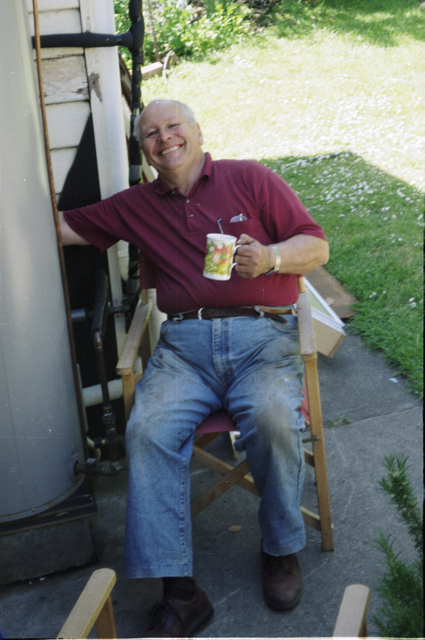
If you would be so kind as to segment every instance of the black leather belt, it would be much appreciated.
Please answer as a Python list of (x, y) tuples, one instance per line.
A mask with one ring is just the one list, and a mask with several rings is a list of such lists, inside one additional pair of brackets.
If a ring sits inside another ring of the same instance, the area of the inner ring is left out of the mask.
[(207, 307), (196, 310), (174, 314), (168, 314), (167, 320), (205, 319), (209, 319), (235, 317), (239, 317), (244, 316), (261, 318), (266, 317), (279, 321), (285, 322), (286, 320), (280, 316), (284, 314), (292, 314), (294, 306), (286, 307), (241, 307), (212, 308)]

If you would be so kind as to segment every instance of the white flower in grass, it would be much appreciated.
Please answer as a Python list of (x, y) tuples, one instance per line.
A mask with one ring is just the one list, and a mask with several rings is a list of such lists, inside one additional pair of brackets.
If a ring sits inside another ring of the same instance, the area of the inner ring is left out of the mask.
[(414, 308), (418, 305), (417, 304), (415, 301), (415, 298), (410, 298), (409, 301), (411, 307)]
[(375, 292), (372, 292), (369, 296), (370, 299), (372, 299), (376, 297), (377, 296), (377, 292), (373, 291)]

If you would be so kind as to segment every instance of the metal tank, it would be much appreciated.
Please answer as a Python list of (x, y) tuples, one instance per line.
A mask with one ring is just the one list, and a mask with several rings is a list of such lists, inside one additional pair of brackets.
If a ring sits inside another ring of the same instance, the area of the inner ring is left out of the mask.
[(76, 490), (83, 478), (73, 474), (73, 465), (76, 459), (83, 461), (84, 457), (77, 399), (73, 375), (72, 362), (54, 220), (50, 198), (32, 47), (25, 10), (25, 0), (9, 0), (2, 3), (0, 26), (0, 325), (0, 522), (14, 521), (39, 513), (62, 501)]

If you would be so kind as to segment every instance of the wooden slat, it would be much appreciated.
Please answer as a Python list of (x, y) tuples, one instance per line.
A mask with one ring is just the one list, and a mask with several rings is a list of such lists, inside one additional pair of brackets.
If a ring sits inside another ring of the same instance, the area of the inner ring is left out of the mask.
[(50, 150), (74, 147), (78, 147), (90, 113), (90, 106), (88, 102), (82, 101), (74, 101), (68, 103), (50, 104), (46, 107), (47, 123), (48, 125)]
[[(240, 482), (249, 471), (249, 466), (247, 460), (244, 461), (231, 470), (219, 481), (199, 498), (191, 503), (191, 512), (193, 518), (196, 515), (213, 501), (233, 486), (235, 484)], [(207, 452), (201, 451), (205, 454)]]
[(62, 191), (66, 178), (75, 158), (77, 151), (77, 147), (71, 147), (66, 149), (58, 149), (52, 150), (51, 155), (52, 166), (55, 190), (58, 195)]
[(302, 506), (301, 507), (301, 511), (304, 521), (307, 525), (312, 527), (319, 531), (321, 531), (321, 526), (320, 517), (315, 513)]
[[(81, 33), (81, 28), (80, 13), (78, 7), (60, 10), (46, 11), (39, 11), (39, 26), (41, 35), (48, 35), (60, 33)], [(29, 23), (31, 36), (34, 36), (34, 23), (31, 15), (30, 17)]]
[[(193, 447), (193, 458), (208, 468), (223, 476), (231, 471), (235, 468), (221, 460), (215, 456), (199, 448), (195, 444)], [(238, 485), (254, 494), (254, 495), (259, 496), (259, 494), (251, 477), (246, 476), (241, 478), (237, 483)], [(249, 473), (249, 467), (248, 469), (245, 473)]]
[(301, 354), (304, 355), (316, 353), (316, 347), (314, 337), (313, 325), (312, 321), (310, 304), (308, 291), (306, 290), (303, 278), (299, 278), (300, 293), (297, 305), (297, 312), (300, 344)]
[[(85, 587), (60, 631), (57, 638), (87, 638), (98, 617), (101, 616), (102, 635), (97, 637), (108, 638), (114, 638), (116, 637), (111, 604), (107, 604), (111, 592), (116, 580), (116, 575), (114, 571), (110, 569), (101, 569), (94, 572)], [(106, 610), (104, 610), (106, 604)]]
[(134, 366), (142, 340), (144, 333), (148, 326), (149, 319), (152, 308), (152, 301), (145, 305), (139, 303), (134, 314), (133, 319), (117, 364), (116, 371), (120, 376), (132, 374)]
[(367, 623), (366, 621), (368, 608), (370, 600), (370, 591), (367, 586), (359, 584), (349, 586), (345, 589), (343, 599), (339, 611), (333, 634), (333, 637), (350, 637), (354, 638), (361, 637), (367, 637)]
[(88, 84), (84, 56), (69, 56), (71, 57), (49, 59), (43, 61), (43, 84), (46, 104), (60, 103), (76, 101), (89, 101), (89, 95)]
[(313, 440), (313, 451), (320, 519), (321, 523), (322, 543), (322, 547), (324, 551), (330, 551), (334, 549), (333, 542), (332, 525), (329, 494), (326, 463), (321, 407), (317, 367), (317, 360), (314, 359), (305, 361), (305, 368), (306, 384), (309, 404), (310, 422), (310, 427)]
[[(47, 11), (59, 10), (77, 8), (79, 7), (79, 0), (38, 0), (37, 5), (39, 13)], [(26, 0), (27, 10), (30, 14), (33, 12), (33, 0)]]
[(314, 460), (314, 456), (312, 452), (305, 448), (304, 449), (304, 454), (305, 462), (311, 466), (314, 466), (315, 464)]
[(112, 600), (110, 596), (109, 596), (99, 614), (95, 623), (96, 631), (98, 639), (116, 639), (116, 631), (113, 610)]

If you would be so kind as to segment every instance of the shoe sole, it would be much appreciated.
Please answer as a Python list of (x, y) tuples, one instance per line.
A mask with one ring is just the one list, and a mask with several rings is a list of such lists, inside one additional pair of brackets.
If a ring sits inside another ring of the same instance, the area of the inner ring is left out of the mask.
[(275, 611), (287, 611), (293, 609), (299, 605), (302, 599), (303, 590), (302, 588), (298, 595), (292, 602), (287, 604), (277, 603), (271, 600), (264, 596), (265, 601), (269, 608)]

